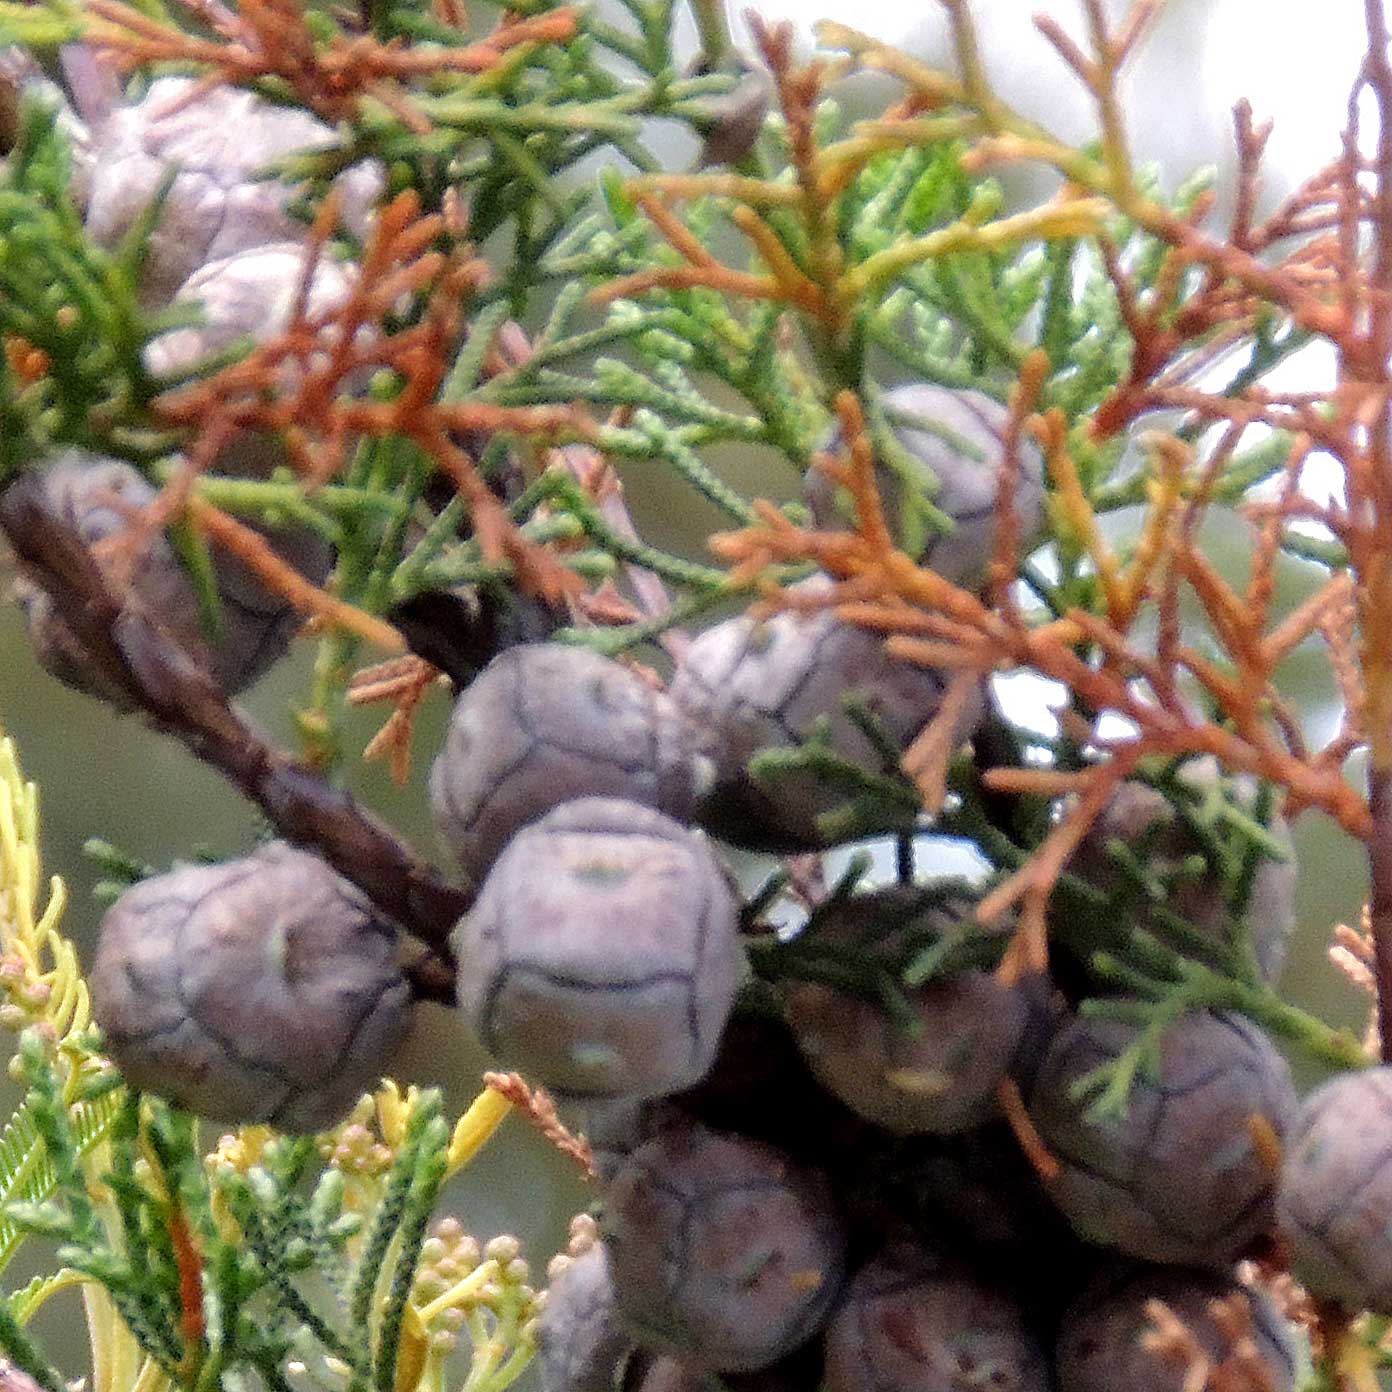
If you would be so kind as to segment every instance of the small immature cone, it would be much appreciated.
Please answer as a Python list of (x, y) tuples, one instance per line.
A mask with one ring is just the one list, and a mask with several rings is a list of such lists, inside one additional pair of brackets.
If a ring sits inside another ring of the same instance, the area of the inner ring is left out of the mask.
[[(255, 178), (267, 165), (288, 154), (333, 144), (333, 131), (309, 113), (272, 104), (251, 93), (222, 85), (192, 96), (196, 82), (181, 76), (155, 79), (140, 103), (120, 108), (92, 130), (92, 168), (86, 218), (87, 231), (100, 245), (114, 247), (126, 236), (154, 199), (161, 182), (173, 168), (178, 170), (149, 245), (149, 253), (142, 270), (141, 296), (150, 304), (164, 304), (200, 265), (249, 248), (304, 238), (306, 227), (288, 212), (296, 191), (288, 183)], [(382, 185), (380, 169), (366, 163), (347, 170), (338, 180), (343, 221), (359, 237), (366, 229), (370, 210)]]
[[(151, 372), (162, 375), (189, 368), (243, 338), (266, 342), (288, 326), (309, 251), (302, 242), (284, 241), (247, 249), (202, 265), (178, 288), (175, 303), (199, 305), (202, 324), (173, 329), (152, 340), (145, 351), (145, 364)], [(334, 309), (348, 299), (357, 275), (354, 268), (321, 255), (315, 266), (307, 300), (307, 311), (311, 318)]]
[[(1179, 871), (1187, 858), (1200, 854), (1200, 843), (1164, 795), (1142, 783), (1129, 782), (1122, 784), (1076, 851), (1068, 869), (1109, 892), (1121, 885), (1123, 870), (1108, 854), (1108, 845), (1119, 840), (1161, 876)], [(1274, 982), (1280, 974), (1295, 924), (1295, 887), (1297, 868), (1290, 833), (1285, 819), (1276, 814), (1266, 829), (1285, 852), (1284, 861), (1265, 856), (1257, 864), (1247, 901), (1246, 920), (1260, 971), (1265, 980)], [(1177, 878), (1164, 905), (1217, 945), (1227, 946), (1236, 929), (1214, 874)], [(1186, 762), (1178, 777), (1203, 795), (1217, 790), (1219, 774), (1217, 762), (1207, 757)], [(1146, 912), (1145, 901), (1137, 895), (1136, 909), (1141, 925), (1164, 942), (1183, 950), (1170, 931)], [(1240, 807), (1251, 808), (1256, 799), (1256, 782), (1245, 775), (1233, 783)]]
[(712, 1064), (735, 993), (740, 967), (736, 901), (705, 839), (651, 809), (620, 799), (584, 798), (564, 804), (515, 836), (486, 879), (477, 901), (456, 930), (459, 1007), (496, 1058), (562, 1095), (595, 1098), (644, 1098), (675, 1092), (698, 1081)]
[[(928, 384), (907, 384), (886, 392), (883, 399), (888, 421), (900, 446), (925, 468), (920, 488), (929, 493), (934, 506), (954, 521), (951, 533), (930, 533), (915, 558), (955, 584), (974, 586), (984, 578), (992, 556), (995, 533), (995, 504), (1007, 417), (1004, 407), (983, 393)], [(1036, 445), (1022, 438), (1019, 451), (1020, 481), (1014, 498), (1021, 554), (1028, 554), (1043, 522), (1042, 466)], [(841, 531), (855, 517), (848, 495), (822, 470), (814, 467), (804, 476), (803, 497), (818, 528)], [(876, 466), (876, 477), (890, 530), (901, 544), (905, 489), (915, 486), (883, 461)], [(825, 447), (832, 452), (842, 447), (838, 430)]]
[[(283, 655), (303, 620), (281, 595), (269, 591), (243, 563), (215, 547), (212, 555), (221, 604), (222, 636), (215, 646), (206, 638), (193, 585), (165, 536), (156, 533), (134, 568), (129, 581), (135, 597), (190, 657), (209, 672), (227, 694), (236, 694), (258, 679)], [(156, 490), (127, 463), (68, 450), (45, 470), (44, 485), (57, 512), (89, 546), (118, 537), (131, 526), (131, 515), (154, 500)], [(24, 609), (30, 638), (41, 666), (68, 686), (104, 697), (124, 710), (126, 698), (106, 684), (45, 592), (21, 576), (14, 593)], [(275, 551), (313, 580), (322, 580), (330, 564), (326, 546), (302, 531), (286, 529), (268, 534)]]
[[(87, 177), (90, 154), (88, 130), (78, 113), (74, 111), (61, 88), (50, 79), (29, 49), (16, 45), (0, 45), (0, 152), (7, 156), (18, 135), (25, 103), (36, 99), (55, 112), (55, 125), (69, 144), (72, 184), (80, 189)], [(6, 161), (0, 157), (0, 170)]]
[(1030, 1114), (1045, 1144), (1062, 1166), (1050, 1194), (1082, 1238), (1145, 1260), (1205, 1267), (1226, 1267), (1272, 1226), (1275, 1178), (1254, 1136), (1253, 1126), (1269, 1127), (1278, 1140), (1285, 1135), (1297, 1105), (1287, 1065), (1264, 1034), (1245, 1018), (1228, 1013), (1198, 1012), (1185, 1015), (1167, 1029), (1161, 1041), (1158, 1077), (1136, 1076), (1125, 1117), (1099, 1120), (1088, 1115), (1093, 1098), (1074, 1096), (1075, 1083), (1121, 1054), (1135, 1039), (1135, 1029), (1119, 1022), (1078, 1018), (1055, 1038), (1030, 1097)]
[[(1223, 1382), (1221, 1386), (1263, 1388), (1263, 1392), (1290, 1392), (1295, 1383), (1295, 1355), (1288, 1329), (1268, 1297), (1218, 1274), (1164, 1267), (1120, 1266), (1097, 1278), (1064, 1316), (1056, 1347), (1058, 1392), (1193, 1392), (1195, 1369), (1177, 1350), (1159, 1349), (1145, 1341), (1155, 1328), (1145, 1309), (1151, 1300), (1161, 1301), (1183, 1324), (1203, 1355), (1216, 1366), (1229, 1361), (1267, 1379)], [(1211, 1308), (1214, 1301), (1245, 1300), (1250, 1320), (1250, 1342), (1240, 1348), (1215, 1320)], [(1217, 1380), (1202, 1385), (1218, 1389)]]
[[(302, 243), (281, 242), (245, 250), (199, 267), (177, 291), (175, 304), (197, 304), (203, 323), (169, 331), (148, 343), (144, 357), (146, 368), (160, 376), (186, 370), (244, 338), (264, 344), (288, 327), (309, 251)], [(261, 479), (290, 461), (276, 438), (257, 432), (244, 432), (222, 448), (215, 462), (218, 473)], [(306, 302), (310, 318), (334, 310), (350, 297), (356, 275), (354, 268), (321, 256), (315, 266)], [(288, 392), (297, 386), (295, 369), (286, 363), (279, 384)]]
[(1049, 1392), (1047, 1356), (1010, 1300), (957, 1269), (916, 1248), (895, 1248), (881, 1255), (855, 1275), (827, 1330), (824, 1392), (962, 1392), (978, 1388), (1002, 1392)]
[[(904, 993), (919, 1028), (915, 1034), (895, 1023), (879, 1003), (814, 981), (791, 981), (785, 991), (785, 1013), (811, 1069), (826, 1088), (864, 1119), (898, 1133), (951, 1133), (975, 1127), (995, 1114), (995, 1092), (1009, 1069), (1025, 1027), (1027, 1010), (1023, 993), (987, 971), (969, 970)], [(908, 913), (894, 892), (854, 896), (825, 913), (812, 931), (813, 943), (844, 946), (872, 944), (867, 950), (893, 954), (903, 931), (911, 926), (946, 935), (971, 913), (971, 903), (964, 898), (957, 913), (947, 908)]]
[(709, 123), (697, 159), (696, 168), (701, 169), (724, 164), (737, 165), (752, 152), (765, 124), (772, 94), (772, 86), (768, 73), (762, 70), (749, 70), (744, 73), (735, 87), (705, 104), (704, 115)]
[(694, 738), (666, 697), (621, 664), (586, 649), (554, 643), (521, 644), (499, 656), (460, 694), (431, 777), (432, 804), (441, 836), (459, 860), (466, 884), (477, 885), (514, 833), (567, 799), (595, 796), (628, 799), (685, 821), (711, 777), (709, 762), (696, 751)]
[(618, 1320), (607, 1252), (602, 1244), (597, 1244), (579, 1256), (568, 1260), (547, 1286), (546, 1300), (538, 1325), (538, 1359), (542, 1392), (614, 1392), (617, 1371), (633, 1345), (632, 1337)]
[(645, 1346), (672, 1353), (695, 1369), (738, 1372), (766, 1368), (808, 1340), (820, 1328), (841, 1284), (844, 1243), (827, 1185), (818, 1174), (798, 1168), (779, 1151), (761, 1143), (693, 1124), (665, 1128), (631, 1155), (606, 1194), (607, 1240), (619, 1312)]
[(337, 1123), (378, 1081), (409, 1021), (410, 989), (397, 963), (396, 934), (357, 890), (313, 855), (276, 841), (243, 858), (216, 865), (184, 865), (129, 888), (105, 915), (90, 983), (94, 1017), (104, 1032), (106, 1048), (130, 1085), (163, 1096), (180, 1107), (225, 1124), (269, 1123), (286, 1132), (316, 1132)]
[[(715, 833), (738, 844), (765, 849), (807, 849), (824, 843), (816, 819), (845, 800), (845, 796), (808, 773), (784, 776), (763, 788), (747, 772), (750, 758), (764, 748), (791, 748), (809, 739), (821, 718), (828, 720), (832, 750), (842, 758), (877, 772), (884, 758), (846, 712), (845, 701), (855, 700), (873, 714), (893, 739), (905, 748), (937, 712), (949, 682), (941, 671), (889, 656), (881, 634), (842, 622), (832, 611), (780, 612), (761, 622), (745, 615), (719, 623), (698, 636), (682, 658), (671, 687), (672, 701), (702, 735), (717, 769), (716, 787), (702, 803), (701, 819)], [(962, 713), (956, 738), (965, 740), (980, 719), (983, 698), (977, 690)], [(826, 586), (825, 578), (813, 578), (797, 588), (809, 590)]]
[(1336, 1302), (1351, 1314), (1364, 1310), (1392, 1316), (1392, 1245), (1387, 1234), (1392, 1213), (1392, 1067), (1381, 1066), (1339, 1076), (1310, 1094), (1299, 1111), (1286, 1148), (1277, 1201), (1279, 1226), (1291, 1249), (1295, 1273), (1313, 1294)]

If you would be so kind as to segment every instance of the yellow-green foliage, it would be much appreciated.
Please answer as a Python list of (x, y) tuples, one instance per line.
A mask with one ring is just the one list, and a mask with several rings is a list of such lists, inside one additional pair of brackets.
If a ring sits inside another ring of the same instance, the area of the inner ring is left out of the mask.
[[(126, 1090), (101, 1052), (75, 948), (58, 930), (67, 897), (61, 879), (42, 886), (37, 789), (23, 779), (12, 740), (0, 738), (0, 1024), (21, 1034), (11, 1070), (29, 1091), (0, 1137), (0, 1269), (30, 1233), (57, 1240), (61, 1267), (0, 1301), (0, 1349), (46, 1387), (58, 1392), (64, 1382), (24, 1331), (46, 1300), (79, 1287), (92, 1352), (87, 1379), (94, 1392), (159, 1392), (175, 1386), (213, 1388), (240, 1369), (254, 1368), (266, 1385), (286, 1389), (300, 1373), (346, 1388), (441, 1389), (449, 1384), (451, 1356), (463, 1341), (471, 1357), (460, 1370), (467, 1392), (502, 1392), (532, 1358), (539, 1301), (515, 1239), (501, 1236), (482, 1246), (450, 1219), (434, 1220), (441, 1184), (469, 1162), (513, 1108), (502, 1094), (486, 1088), (451, 1128), (441, 1115), (439, 1094), (384, 1082), (338, 1129), (320, 1138), (281, 1138), (263, 1126), (224, 1135), (205, 1155), (195, 1120)], [(436, 1270), (434, 1230), (453, 1238), (449, 1281)]]

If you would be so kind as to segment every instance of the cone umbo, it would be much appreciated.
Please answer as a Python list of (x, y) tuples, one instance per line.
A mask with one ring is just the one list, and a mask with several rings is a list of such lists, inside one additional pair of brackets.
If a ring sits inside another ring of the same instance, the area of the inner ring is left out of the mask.
[(597, 1243), (579, 1255), (565, 1260), (558, 1270), (552, 1268), (537, 1332), (541, 1392), (613, 1392), (618, 1371), (633, 1344), (632, 1336), (618, 1321), (607, 1252), (602, 1244)]
[(824, 1392), (965, 1392), (976, 1387), (997, 1392), (1049, 1392), (1046, 1354), (1011, 1301), (951, 1264), (917, 1248), (895, 1247), (873, 1260), (856, 1274), (827, 1329)]
[(1189, 1392), (1191, 1370), (1185, 1365), (1144, 1346), (1142, 1336), (1153, 1327), (1146, 1313), (1147, 1302), (1158, 1300), (1182, 1321), (1205, 1354), (1218, 1365), (1234, 1353), (1232, 1341), (1215, 1321), (1210, 1309), (1213, 1302), (1243, 1296), (1250, 1310), (1252, 1350), (1266, 1378), (1266, 1392), (1291, 1392), (1295, 1381), (1295, 1358), (1289, 1332), (1271, 1301), (1259, 1291), (1213, 1273), (1174, 1268), (1125, 1265), (1111, 1270), (1096, 1279), (1065, 1314), (1057, 1338), (1055, 1359), (1059, 1392)]
[(477, 900), (456, 929), (459, 1007), (495, 1057), (563, 1095), (646, 1098), (676, 1091), (697, 1081), (711, 1065), (736, 989), (740, 966), (736, 900), (705, 839), (652, 809), (618, 798), (582, 798), (564, 804), (514, 837), (489, 873)]
[[(1086, 834), (1068, 868), (1110, 893), (1121, 887), (1125, 871), (1107, 850), (1117, 840), (1143, 861), (1148, 871), (1167, 887), (1164, 905), (1218, 947), (1227, 947), (1236, 931), (1218, 872), (1211, 866), (1190, 874), (1184, 862), (1202, 853), (1202, 842), (1170, 800), (1161, 792), (1139, 781), (1123, 783)], [(1261, 975), (1269, 982), (1279, 976), (1295, 924), (1296, 863), (1289, 829), (1283, 817), (1273, 814), (1266, 830), (1285, 855), (1281, 860), (1264, 854), (1257, 864), (1248, 893), (1245, 918)], [(1217, 762), (1207, 757), (1184, 763), (1176, 777), (1207, 801), (1222, 796)], [(1135, 921), (1162, 941), (1182, 951), (1183, 943), (1149, 911), (1144, 896), (1135, 895)], [(1246, 813), (1255, 805), (1258, 784), (1251, 777), (1229, 779), (1235, 805)], [(1240, 850), (1232, 830), (1218, 826), (1215, 830), (1224, 844)]]
[[(297, 191), (286, 182), (255, 179), (257, 173), (280, 157), (333, 143), (333, 130), (306, 111), (270, 103), (255, 94), (221, 85), (194, 95), (195, 81), (184, 77), (161, 77), (152, 82), (140, 102), (119, 108), (91, 129), (91, 168), (86, 216), (87, 231), (97, 243), (111, 248), (120, 242), (147, 210), (165, 177), (177, 169), (142, 265), (141, 295), (150, 303), (165, 303), (199, 266), (249, 248), (304, 238), (307, 228), (289, 212)], [(340, 211), (345, 224), (360, 238), (366, 231), (370, 209), (382, 186), (381, 172), (372, 164), (359, 164), (339, 175)]]
[(90, 982), (94, 1017), (104, 1032), (106, 1049), (128, 1082), (200, 1115), (225, 1123), (267, 1122), (286, 1132), (315, 1132), (336, 1123), (380, 1079), (409, 1019), (410, 989), (397, 963), (396, 934), (359, 891), (316, 856), (276, 841), (243, 858), (214, 865), (184, 865), (138, 883), (124, 893), (104, 917)]
[[(983, 577), (991, 559), (995, 533), (995, 503), (1007, 416), (1004, 407), (983, 393), (926, 384), (906, 384), (887, 391), (882, 398), (885, 416), (901, 448), (923, 468), (906, 485), (914, 496), (929, 496), (933, 505), (953, 523), (951, 532), (929, 532), (915, 558), (955, 584), (974, 585)], [(1037, 447), (1025, 437), (1019, 447), (1020, 480), (1015, 493), (1015, 512), (1022, 548), (1027, 553), (1043, 521), (1043, 492), (1041, 463)], [(818, 528), (841, 529), (853, 519), (854, 511), (846, 492), (822, 470), (814, 467), (804, 476), (803, 497)], [(890, 531), (904, 545), (905, 479), (897, 469), (882, 460), (876, 466), (875, 475)], [(839, 428), (824, 447), (833, 452), (841, 447)]]
[(710, 779), (710, 765), (696, 750), (693, 736), (666, 697), (620, 663), (583, 648), (551, 643), (518, 645), (494, 659), (459, 696), (431, 776), (432, 805), (441, 836), (458, 859), (466, 882), (477, 885), (514, 833), (563, 801), (589, 796), (626, 798), (685, 821)]
[[(755, 782), (748, 770), (750, 758), (764, 748), (792, 748), (807, 740), (823, 717), (828, 721), (832, 752), (853, 763), (879, 772), (883, 756), (846, 712), (847, 700), (859, 702), (880, 722), (891, 739), (906, 747), (938, 710), (948, 679), (935, 669), (889, 656), (879, 633), (842, 622), (831, 610), (807, 612), (784, 611), (759, 621), (746, 614), (720, 623), (700, 634), (681, 657), (671, 688), (672, 701), (702, 735), (717, 771), (716, 787), (702, 805), (701, 818), (714, 832), (736, 843), (768, 849), (810, 848), (824, 843), (816, 818), (844, 802), (846, 794), (807, 772), (788, 773), (766, 787)], [(981, 716), (981, 692), (968, 701), (959, 724), (958, 739), (966, 739)], [(828, 583), (815, 577), (792, 590), (807, 593)]]
[[(129, 585), (134, 596), (187, 655), (208, 672), (227, 694), (237, 694), (261, 676), (283, 655), (302, 622), (299, 613), (280, 595), (271, 591), (238, 559), (214, 548), (213, 562), (221, 608), (222, 635), (215, 645), (205, 635), (194, 587), (164, 534), (155, 533), (133, 569)], [(152, 502), (156, 491), (130, 464), (67, 450), (44, 471), (44, 484), (54, 510), (90, 546), (117, 538), (130, 527), (132, 514)], [(14, 591), (25, 612), (29, 635), (40, 664), (53, 676), (76, 689), (103, 696), (122, 709), (126, 698), (102, 678), (45, 592), (21, 576)], [(327, 574), (330, 556), (322, 541), (301, 529), (278, 529), (266, 533), (276, 552), (317, 583)]]
[[(962, 1131), (981, 1124), (995, 1113), (995, 1092), (1009, 1069), (1024, 1031), (1028, 1007), (1021, 992), (985, 970), (965, 970), (903, 993), (917, 1029), (912, 1031), (888, 1016), (881, 1003), (817, 981), (789, 981), (784, 994), (787, 1019), (812, 1071), (832, 1094), (865, 1119), (898, 1133)], [(973, 905), (965, 895), (940, 907), (917, 908), (901, 894), (891, 891), (852, 896), (824, 910), (808, 933), (813, 946), (845, 947), (869, 941), (868, 951), (887, 958), (901, 951), (905, 929), (946, 936), (971, 914)]]
[(644, 1345), (674, 1354), (695, 1368), (736, 1372), (766, 1368), (808, 1340), (821, 1325), (839, 1289), (843, 1263), (843, 1237), (827, 1184), (817, 1173), (798, 1167), (774, 1147), (693, 1124), (665, 1127), (628, 1158), (606, 1194), (606, 1237), (619, 1312)]
[(1392, 1316), (1392, 1245), (1388, 1240), (1389, 1216), (1392, 1212), (1392, 1067), (1381, 1066), (1339, 1076), (1314, 1091), (1300, 1107), (1285, 1151), (1278, 1194), (1278, 1218), (1282, 1234), (1290, 1245), (1295, 1273), (1314, 1294), (1337, 1302), (1350, 1313), (1365, 1309)]
[(1101, 1119), (1091, 1116), (1092, 1097), (1074, 1095), (1077, 1082), (1118, 1057), (1135, 1041), (1135, 1028), (1115, 1021), (1076, 1018), (1055, 1037), (1030, 1097), (1030, 1114), (1046, 1145), (1060, 1163), (1062, 1172), (1050, 1187), (1051, 1195), (1082, 1238), (1145, 1260), (1207, 1267), (1228, 1265), (1272, 1225), (1275, 1180), (1251, 1133), (1254, 1120), (1266, 1123), (1279, 1139), (1288, 1129), (1296, 1104), (1287, 1064), (1258, 1028), (1239, 1015), (1202, 1011), (1185, 1015), (1164, 1031), (1157, 1076), (1137, 1075), (1124, 1116)]

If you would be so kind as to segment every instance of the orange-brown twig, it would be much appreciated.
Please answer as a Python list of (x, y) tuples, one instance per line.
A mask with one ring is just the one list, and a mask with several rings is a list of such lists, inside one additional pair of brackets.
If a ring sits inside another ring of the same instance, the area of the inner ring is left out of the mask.
[(427, 134), (431, 125), (407, 98), (404, 82), (444, 72), (475, 74), (493, 70), (510, 51), (529, 44), (565, 43), (577, 33), (577, 13), (562, 7), (536, 16), (508, 19), (482, 41), (457, 47), (442, 45), (407, 47), (394, 41), (383, 44), (370, 35), (335, 34), (326, 41), (316, 38), (300, 0), (242, 0), (235, 12), (195, 5), (218, 37), (205, 39), (148, 15), (121, 0), (89, 0), (86, 40), (100, 53), (129, 68), (160, 62), (197, 63), (210, 69), (202, 85), (245, 84), (272, 77), (285, 81), (303, 105), (332, 123), (355, 120), (365, 97), (377, 100), (412, 129)]
[(550, 1096), (541, 1087), (532, 1087), (517, 1073), (488, 1072), (483, 1075), (484, 1085), (499, 1093), (524, 1112), (535, 1127), (558, 1151), (572, 1159), (590, 1180), (596, 1177), (592, 1151), (586, 1139), (569, 1131), (561, 1121)]

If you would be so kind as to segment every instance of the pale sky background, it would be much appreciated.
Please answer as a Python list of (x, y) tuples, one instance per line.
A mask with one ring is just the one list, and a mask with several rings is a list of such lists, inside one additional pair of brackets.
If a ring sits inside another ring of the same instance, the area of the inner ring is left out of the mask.
[[(1249, 96), (1258, 118), (1271, 117), (1277, 122), (1268, 150), (1272, 174), (1289, 176), (1331, 158), (1363, 40), (1362, 0), (1169, 0), (1131, 69), (1138, 98), (1129, 104), (1138, 154), (1189, 165), (1227, 162), (1231, 149), (1229, 112), (1239, 96)], [(1073, 78), (1029, 20), (1035, 13), (1049, 13), (1082, 38), (1081, 7), (1073, 0), (974, 0), (972, 7), (989, 67), (1006, 81), (1014, 101), (1062, 134), (1084, 139), (1091, 129), (1087, 103)], [(946, 58), (946, 20), (934, 0), (764, 0), (755, 6), (765, 17), (790, 19), (808, 37), (817, 18), (834, 18), (927, 57)], [(740, 33), (745, 4), (732, 0), (730, 10)], [(1119, 17), (1128, 7), (1123, 0), (1112, 0), (1107, 9)]]

